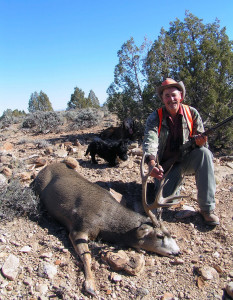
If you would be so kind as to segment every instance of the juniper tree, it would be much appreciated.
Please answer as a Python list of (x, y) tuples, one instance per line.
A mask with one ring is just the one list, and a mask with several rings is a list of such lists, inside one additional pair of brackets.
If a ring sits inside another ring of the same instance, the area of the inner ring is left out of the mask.
[(50, 101), (48, 96), (42, 91), (41, 90), (39, 94), (36, 92), (32, 93), (30, 98), (29, 101), (28, 111), (32, 113), (36, 111), (53, 111), (53, 109)]
[(85, 97), (85, 93), (80, 88), (76, 87), (74, 88), (74, 92), (75, 93), (71, 94), (71, 98), (67, 105), (67, 110), (72, 109), (77, 109), (86, 108), (88, 106), (87, 103), (87, 99)]

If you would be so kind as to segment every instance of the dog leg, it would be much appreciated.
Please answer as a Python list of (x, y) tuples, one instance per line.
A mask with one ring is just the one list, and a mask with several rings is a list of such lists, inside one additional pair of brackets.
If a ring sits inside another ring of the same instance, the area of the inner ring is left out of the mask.
[(95, 158), (95, 153), (91, 152), (90, 154), (91, 156), (91, 160), (93, 164), (98, 164), (98, 163)]

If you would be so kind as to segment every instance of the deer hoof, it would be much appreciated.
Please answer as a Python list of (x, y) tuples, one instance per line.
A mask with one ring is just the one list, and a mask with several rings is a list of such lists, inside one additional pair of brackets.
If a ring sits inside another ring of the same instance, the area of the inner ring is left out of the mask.
[(97, 296), (96, 291), (95, 282), (94, 284), (93, 280), (86, 280), (85, 283), (85, 291), (95, 297)]

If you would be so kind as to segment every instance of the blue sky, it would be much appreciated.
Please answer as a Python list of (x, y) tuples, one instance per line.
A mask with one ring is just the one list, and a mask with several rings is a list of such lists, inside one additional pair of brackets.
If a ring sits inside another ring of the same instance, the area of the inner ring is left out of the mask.
[(0, 0), (0, 115), (7, 109), (18, 109), (27, 111), (29, 98), (34, 91), (47, 93), (54, 110), (64, 110), (76, 86), (82, 89), (87, 97), (92, 88), (102, 105), (107, 97), (106, 91), (113, 80), (114, 68), (118, 62), (117, 54), (124, 42), (133, 37), (137, 45), (141, 44), (145, 36), (152, 41), (156, 40), (162, 27), (169, 29), (169, 23), (177, 18), (184, 20), (186, 10), (203, 20), (203, 23), (213, 23), (218, 17), (221, 28), (225, 26), (227, 35), (233, 41), (233, 0), (183, 0), (179, 1), (169, 0), (164, 1), (150, 0), (84, 0)]

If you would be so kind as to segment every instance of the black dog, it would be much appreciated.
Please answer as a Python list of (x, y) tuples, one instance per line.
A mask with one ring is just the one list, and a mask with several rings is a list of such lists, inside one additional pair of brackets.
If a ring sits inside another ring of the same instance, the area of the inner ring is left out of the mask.
[(118, 156), (121, 160), (126, 161), (128, 158), (127, 153), (128, 149), (126, 141), (114, 141), (108, 142), (104, 141), (99, 138), (97, 138), (91, 142), (86, 151), (85, 157), (89, 152), (91, 156), (91, 161), (96, 164), (98, 163), (95, 158), (96, 154), (108, 162), (110, 166), (116, 166), (117, 162), (116, 160)]

